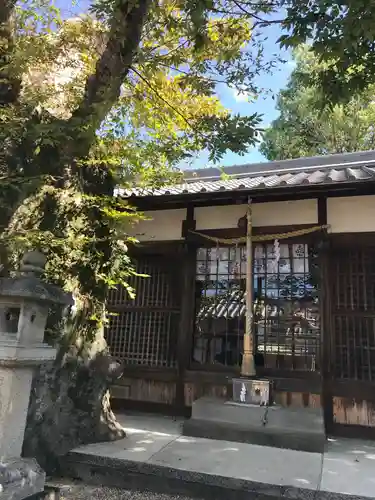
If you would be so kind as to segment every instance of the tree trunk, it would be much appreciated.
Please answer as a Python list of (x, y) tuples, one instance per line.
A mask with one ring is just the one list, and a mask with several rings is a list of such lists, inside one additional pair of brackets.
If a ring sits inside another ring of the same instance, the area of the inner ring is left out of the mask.
[[(103, 330), (103, 317), (107, 288), (98, 276), (106, 274), (111, 263), (111, 224), (101, 210), (94, 206), (86, 205), (85, 210), (89, 240), (85, 257), (72, 271), (79, 280), (79, 295), (85, 299), (83, 307), (76, 319), (79, 325), (65, 333), (55, 363), (42, 366), (36, 373), (31, 394), (24, 445), (24, 455), (35, 457), (48, 473), (58, 468), (59, 456), (80, 444), (122, 438), (124, 434), (110, 409), (108, 388), (114, 380), (120, 376), (122, 367), (108, 356)], [(121, 0), (116, 3), (109, 24), (109, 34), (105, 48), (96, 65), (95, 72), (87, 78), (84, 98), (69, 120), (63, 121), (47, 116), (26, 118), (26, 127), (30, 128), (31, 134), (22, 133), (19, 142), (13, 143), (0, 155), (0, 167), (12, 173), (19, 171), (28, 180), (37, 179), (35, 184), (29, 187), (36, 192), (46, 181), (42, 176), (46, 174), (56, 179), (63, 178), (66, 172), (76, 178), (71, 179), (82, 193), (91, 196), (113, 196), (114, 180), (108, 170), (93, 167), (83, 168), (74, 174), (74, 163), (86, 159), (95, 140), (98, 127), (118, 100), (121, 87), (130, 70), (141, 36), (142, 31), (151, 2), (147, 0)], [(0, 0), (0, 33), (7, 41), (0, 53), (0, 75), (4, 80), (0, 86), (0, 105), (17, 107), (20, 83), (9, 78), (5, 70), (12, 56), (12, 27), (10, 23), (14, 4), (13, 0)], [(35, 139), (38, 132), (38, 123), (32, 122), (43, 119), (49, 130), (49, 142), (41, 144), (39, 154), (35, 154)], [(43, 229), (54, 233), (53, 214), (45, 214)], [(6, 194), (0, 189), (0, 198), (6, 207)], [(9, 136), (5, 129), (0, 135), (4, 142)], [(1, 258), (5, 261), (6, 247), (0, 249)], [(15, 198), (10, 214), (18, 204)], [(0, 222), (4, 230), (8, 219)]]
[(103, 441), (111, 441), (124, 438), (126, 433), (117, 422), (110, 406), (108, 389), (112, 382), (122, 374), (122, 367), (108, 356), (100, 332), (95, 339), (98, 348), (97, 353), (88, 361), (72, 355), (66, 361), (63, 366), (52, 364), (43, 365), (37, 372), (34, 378), (31, 395), (23, 451), (23, 456), (34, 457), (48, 474), (58, 471), (60, 457), (79, 445)]
[(16, 2), (15, 0), (0, 0), (0, 38), (1, 42), (0, 47), (0, 106), (4, 106), (14, 104), (18, 98), (21, 86), (21, 82), (9, 75), (8, 67), (11, 63), (14, 51), (13, 15)]
[[(107, 217), (94, 202), (79, 208), (86, 218), (85, 234), (89, 237), (84, 262), (78, 262), (74, 273), (79, 279), (79, 295), (83, 299), (81, 308), (67, 325), (55, 362), (41, 367), (34, 378), (28, 414), (28, 418), (23, 452), (25, 456), (33, 456), (48, 473), (57, 472), (59, 457), (80, 444), (120, 439), (125, 437), (125, 432), (116, 421), (115, 417), (110, 408), (109, 387), (122, 373), (122, 366), (109, 355), (104, 335), (103, 317), (108, 286), (98, 276), (105, 274), (111, 264), (112, 249), (111, 238), (111, 224)], [(78, 174), (82, 193), (91, 197), (112, 197), (115, 184), (110, 170), (102, 166), (98, 167), (80, 167)], [(52, 231), (55, 227), (59, 227), (57, 199), (49, 194), (46, 198), (41, 229)]]

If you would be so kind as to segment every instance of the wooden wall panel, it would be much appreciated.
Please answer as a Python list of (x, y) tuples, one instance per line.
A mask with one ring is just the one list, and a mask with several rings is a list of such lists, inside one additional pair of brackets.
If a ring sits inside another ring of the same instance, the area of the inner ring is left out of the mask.
[(153, 380), (147, 380), (140, 378), (131, 378), (123, 377), (120, 382), (111, 388), (111, 397), (118, 399), (127, 399), (135, 401), (173, 405), (175, 403), (176, 395), (176, 383), (174, 382), (157, 381)]
[(317, 408), (321, 407), (321, 396), (318, 394), (295, 392), (286, 392), (276, 391), (274, 394), (274, 399), (276, 404), (284, 407), (301, 408), (307, 407), (312, 408)]
[(201, 397), (205, 396), (221, 398), (228, 398), (228, 389), (227, 385), (200, 384), (192, 383), (189, 382), (184, 384), (184, 390), (185, 406), (191, 406), (193, 402)]
[(319, 408), (323, 406), (322, 396), (319, 394), (309, 394), (309, 407), (314, 408)]
[(359, 425), (369, 427), (375, 427), (375, 403), (364, 401), (357, 401), (351, 398), (335, 397), (333, 399), (333, 404), (334, 422), (338, 424), (355, 425)]

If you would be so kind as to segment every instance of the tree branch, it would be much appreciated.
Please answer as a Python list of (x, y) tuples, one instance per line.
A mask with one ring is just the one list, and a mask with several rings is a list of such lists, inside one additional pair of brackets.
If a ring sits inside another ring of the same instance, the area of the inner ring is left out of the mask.
[(286, 19), (268, 20), (262, 18), (258, 15), (249, 11), (243, 7), (239, 1), (235, 0), (233, 0), (233, 1), (240, 11), (249, 16), (257, 20), (258, 21), (254, 23), (253, 27), (263, 27), (274, 24), (279, 24), (283, 23)]
[(84, 98), (77, 109), (73, 114), (67, 125), (75, 130), (85, 127), (85, 139), (74, 153), (80, 157), (88, 153), (87, 147), (91, 146), (91, 142), (100, 124), (116, 102), (120, 95), (121, 86), (128, 73), (139, 44), (143, 27), (145, 22), (148, 10), (151, 4), (151, 0), (118, 0), (116, 7), (111, 15), (111, 24), (105, 49), (97, 63), (95, 73), (87, 79)]
[(203, 133), (196, 129), (196, 128), (189, 118), (188, 118), (162, 96), (154, 86), (138, 71), (132, 66), (131, 69), (150, 89), (158, 99), (166, 104), (176, 115), (180, 116), (196, 136), (198, 136), (206, 142), (209, 140)]
[(195, 129), (193, 125), (186, 116), (182, 113), (165, 99), (151, 83), (138, 71), (133, 67), (130, 69), (146, 84), (155, 95), (179, 116), (180, 116), (187, 125), (195, 132)]
[(9, 73), (9, 67), (14, 49), (14, 37), (13, 16), (16, 0), (0, 0), (0, 106), (4, 106), (15, 103), (17, 101), (21, 86), (21, 82), (14, 78), (13, 79)]
[[(186, 76), (192, 76), (192, 73), (190, 73), (174, 66), (164, 63), (159, 60), (157, 64), (177, 72)], [(213, 78), (197, 74), (193, 76), (195, 76), (203, 81), (225, 84), (227, 83), (226, 80), (222, 80)]]

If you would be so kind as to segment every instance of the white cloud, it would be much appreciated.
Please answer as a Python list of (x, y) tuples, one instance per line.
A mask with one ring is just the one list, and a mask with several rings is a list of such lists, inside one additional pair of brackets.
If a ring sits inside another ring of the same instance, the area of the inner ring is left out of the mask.
[(245, 89), (243, 90), (235, 88), (232, 87), (231, 89), (233, 97), (236, 102), (249, 102), (249, 94)]
[(233, 96), (236, 102), (248, 102), (248, 97), (247, 93), (241, 92), (237, 90), (233, 90)]

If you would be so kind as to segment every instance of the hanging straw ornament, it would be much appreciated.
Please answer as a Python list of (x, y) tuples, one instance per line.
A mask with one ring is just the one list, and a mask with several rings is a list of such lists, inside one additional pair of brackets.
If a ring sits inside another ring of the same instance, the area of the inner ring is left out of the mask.
[(219, 243), (217, 240), (216, 245), (216, 278), (217, 278), (220, 272), (219, 267), (220, 269), (220, 250)]
[(281, 254), (280, 251), (280, 244), (278, 239), (275, 239), (274, 242), (274, 257), (275, 255), (274, 268), (275, 272), (277, 272)]
[(235, 248), (235, 260), (233, 264), (232, 272), (234, 279), (238, 279), (239, 278), (240, 270), (240, 265), (238, 261), (238, 252), (239, 246), (238, 248), (238, 243), (236, 243)]

